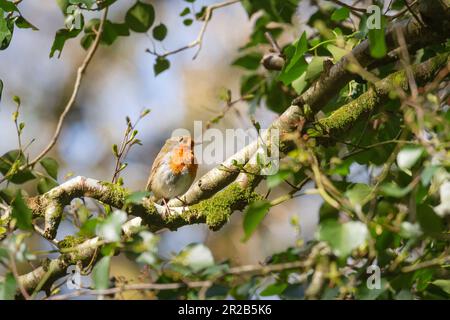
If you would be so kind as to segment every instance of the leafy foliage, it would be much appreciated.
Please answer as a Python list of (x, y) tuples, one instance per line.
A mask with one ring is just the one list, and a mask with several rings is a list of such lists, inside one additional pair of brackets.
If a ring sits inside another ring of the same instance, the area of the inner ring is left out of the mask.
[[(416, 19), (401, 1), (393, 1), (379, 17), (379, 28), (368, 27), (376, 20), (372, 14), (329, 3), (326, 7), (314, 2), (310, 17), (302, 24), (300, 33), (295, 23), (299, 0), (242, 0), (241, 4), (254, 25), (249, 38), (232, 59), (232, 65), (243, 71), (238, 94), (227, 89), (222, 99), (230, 109), (236, 102), (246, 102), (251, 117), (257, 108), (267, 108), (277, 115), (282, 114), (300, 94), (321, 89), (326, 78), (356, 46), (367, 40), (369, 45), (364, 57), (370, 64), (361, 68), (353, 62), (331, 74), (343, 83), (326, 84), (337, 88), (332, 96), (321, 97), (320, 106), (298, 105), (301, 121), (294, 124), (297, 130), (286, 137), (282, 147), (284, 155), (280, 171), (265, 180), (270, 193), (247, 205), (243, 217), (243, 242), (254, 237), (272, 207), (298, 196), (317, 193), (322, 199), (317, 230), (311, 242), (300, 241), (255, 266), (235, 266), (229, 261), (218, 261), (204, 244), (194, 243), (168, 257), (159, 254), (159, 237), (152, 228), (153, 218), (130, 225), (129, 212), (147, 204), (148, 192), (125, 190), (120, 173), (127, 168), (126, 156), (132, 145), (140, 145), (136, 123), (151, 111), (144, 110), (134, 125), (127, 116), (127, 126), (122, 144), (111, 146), (116, 165), (112, 183), (104, 186), (116, 192), (120, 209), (98, 202), (99, 209), (93, 209), (81, 201), (66, 208), (64, 218), (73, 223), (77, 235), (67, 237), (57, 245), (65, 264), (72, 256), (92, 277), (92, 289), (124, 288), (127, 284), (109, 274), (113, 256), (123, 253), (143, 269), (142, 278), (153, 298), (176, 299), (257, 299), (261, 297), (275, 297), (283, 299), (446, 299), (450, 298), (448, 229), (450, 210), (450, 114), (447, 88), (437, 82), (448, 81), (448, 74), (442, 75), (431, 85), (408, 78), (407, 85), (413, 80), (418, 90), (405, 89), (397, 71), (409, 63), (421, 63), (434, 56), (448, 56), (449, 43), (432, 43), (415, 51), (410, 47), (407, 57), (397, 54), (401, 61), (381, 60), (394, 48), (386, 40), (388, 25), (402, 19)], [(0, 260), (6, 267), (15, 261), (24, 262), (37, 259), (28, 249), (26, 240), (37, 226), (33, 210), (47, 200), (48, 192), (58, 186), (58, 161), (48, 156), (31, 164), (21, 138), (26, 123), (20, 121), (20, 97), (13, 97), (17, 109), (11, 116), (17, 130), (19, 147), (0, 156), (0, 172), (3, 176), (0, 192)], [(49, 54), (60, 56), (67, 41), (79, 37), (81, 46), (90, 49), (99, 34), (101, 18), (85, 19), (85, 13), (101, 11), (115, 4), (116, 0), (59, 0), (66, 25), (57, 31)], [(101, 45), (111, 45), (133, 33), (143, 37), (145, 32), (160, 44), (170, 35), (170, 26), (160, 22), (152, 3), (136, 0), (112, 21), (106, 18), (99, 39)], [(37, 29), (23, 17), (17, 5), (11, 1), (0, 0), (0, 50), (7, 49), (12, 40), (15, 28)], [(206, 30), (212, 8), (191, 6), (194, 0), (186, 0), (186, 6), (177, 14), (186, 27), (201, 22)], [(13, 299), (19, 292), (18, 282), (10, 269), (0, 279), (0, 299)], [(179, 52), (184, 48), (170, 52), (147, 51), (155, 56), (153, 71), (156, 76), (170, 68), (169, 55)], [(377, 106), (357, 117), (352, 110), (342, 108), (362, 97), (372, 97)], [(380, 98), (373, 82), (394, 74), (387, 97)], [(326, 125), (332, 115), (336, 121), (351, 119), (331, 135)], [(96, 240), (90, 259), (83, 257), (79, 246), (88, 244)], [(302, 231), (296, 217), (296, 207), (291, 223), (300, 236)], [(65, 194), (59, 198), (62, 207), (70, 203)], [(264, 62), (276, 59), (276, 68), (270, 68)], [(378, 277), (372, 278), (369, 269), (379, 270)], [(313, 187), (305, 191), (306, 181), (314, 181)], [(210, 122), (217, 123), (225, 116), (220, 114)], [(284, 187), (288, 184), (292, 190), (286, 194)], [(0, 79), (0, 98), (4, 85)], [(368, 285), (373, 278), (377, 286)], [(271, 194), (284, 193), (278, 198)]]

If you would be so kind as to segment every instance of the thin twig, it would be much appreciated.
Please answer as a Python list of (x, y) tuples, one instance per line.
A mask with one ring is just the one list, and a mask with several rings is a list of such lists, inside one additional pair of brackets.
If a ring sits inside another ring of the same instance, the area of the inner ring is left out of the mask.
[(106, 7), (103, 13), (99, 27), (97, 32), (96, 37), (92, 46), (88, 52), (84, 60), (80, 66), (77, 71), (77, 75), (72, 93), (60, 117), (54, 134), (50, 142), (44, 150), (33, 160), (28, 165), (32, 166), (45, 156), (53, 147), (56, 143), (60, 134), (65, 118), (71, 109), (75, 102), (78, 94), (83, 76), (94, 55), (96, 51), (99, 46), (101, 37), (103, 30), (104, 24), (106, 20), (108, 12), (108, 7)]
[[(156, 291), (169, 290), (174, 290), (184, 288), (209, 288), (214, 282), (208, 279), (207, 281), (197, 281), (174, 283), (146, 283), (130, 284), (102, 290), (97, 290), (83, 289), (68, 293), (54, 296), (47, 298), (47, 300), (65, 300), (81, 296), (90, 295), (110, 295), (127, 291), (158, 290)], [(295, 262), (290, 262), (271, 265), (248, 265), (230, 268), (228, 272), (225, 272), (225, 275), (239, 275), (251, 273), (259, 273), (263, 275), (273, 272), (276, 272), (304, 267), (306, 266), (307, 262), (303, 261), (293, 261)]]
[(231, 0), (211, 5), (206, 7), (204, 17), (203, 16), (204, 22), (198, 35), (196, 39), (190, 43), (184, 46), (177, 49), (160, 54), (155, 51), (149, 50), (151, 49), (146, 49), (146, 53), (147, 52), (158, 57), (163, 58), (180, 52), (191, 48), (198, 47), (197, 51), (193, 57), (193, 60), (196, 59), (202, 47), (203, 38), (212, 15), (213, 11), (217, 9), (225, 7), (242, 1), (243, 0)]
[[(408, 7), (391, 16), (388, 16), (389, 19), (392, 20), (402, 16), (411, 9), (408, 8)], [(409, 7), (412, 9), (418, 2), (418, 0), (416, 0), (409, 4)]]
[[(52, 138), (49, 143), (41, 153), (35, 158), (30, 162), (20, 168), (21, 171), (27, 168), (32, 167), (39, 161), (53, 148), (57, 141), (61, 132), (62, 127), (65, 119), (67, 115), (73, 106), (76, 100), (79, 91), (83, 76), (94, 55), (96, 51), (99, 46), (102, 33), (104, 28), (104, 24), (107, 18), (108, 11), (108, 7), (106, 7), (103, 13), (97, 33), (94, 41), (85, 58), (82, 63), (77, 70), (77, 74), (72, 93), (63, 111), (60, 116), (54, 133)], [(9, 176), (5, 176), (0, 179), (0, 183), (4, 182)]]
[(269, 32), (265, 32), (264, 34), (266, 38), (269, 42), (274, 50), (281, 55), (282, 51), (277, 42), (274, 38)]
[[(249, 91), (247, 95), (243, 96), (240, 97), (232, 101), (230, 100), (226, 101), (226, 103), (225, 107), (221, 113), (213, 118), (213, 119), (209, 120), (206, 125), (206, 129), (208, 129), (213, 125), (211, 124), (216, 123), (220, 120), (225, 117), (226, 113), (231, 110), (234, 105), (240, 102), (248, 100), (252, 98), (254, 96), (250, 93), (252, 92), (259, 88), (259, 84), (258, 86), (250, 91)], [(240, 116), (239, 110), (235, 109), (236, 113)]]
[(329, 0), (337, 4), (350, 10), (354, 13), (355, 12), (366, 13), (366, 9), (362, 8), (355, 7), (347, 4), (339, 0)]
[(20, 278), (17, 268), (14, 255), (10, 252), (9, 255), (10, 264), (10, 268), (18, 284), (19, 289), (23, 297), (27, 300), (31, 299), (30, 298), (30, 296), (28, 293), (25, 289), (23, 285), (18, 279)]
[(444, 263), (450, 259), (450, 256), (446, 256), (444, 257), (440, 257), (426, 261), (412, 265), (403, 267), (401, 270), (402, 272), (407, 273), (415, 271), (420, 269), (432, 267), (438, 265), (440, 265)]
[(412, 7), (408, 2), (408, 0), (404, 0), (405, 6), (406, 6), (408, 11), (412, 14), (414, 18), (421, 26), (421, 27), (425, 27), (424, 23), (421, 20), (417, 15), (412, 8)]

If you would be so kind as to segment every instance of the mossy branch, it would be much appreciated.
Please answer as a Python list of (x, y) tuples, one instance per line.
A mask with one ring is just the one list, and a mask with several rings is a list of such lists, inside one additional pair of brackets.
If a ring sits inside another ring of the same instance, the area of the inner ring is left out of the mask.
[[(312, 137), (322, 137), (335, 136), (349, 129), (361, 119), (372, 112), (376, 108), (384, 103), (388, 100), (390, 93), (395, 94), (396, 89), (408, 90), (409, 87), (407, 75), (405, 70), (401, 70), (390, 75), (374, 84), (368, 91), (349, 103), (342, 106), (336, 110), (329, 116), (314, 123), (312, 128), (307, 129), (307, 134)], [(420, 64), (411, 66), (415, 81), (420, 85), (433, 79), (438, 71), (445, 67), (450, 68), (449, 53), (445, 53), (436, 56)]]
[(164, 228), (168, 228), (173, 230), (185, 225), (197, 223), (205, 223), (213, 230), (217, 230), (228, 221), (230, 215), (236, 210), (242, 210), (249, 203), (260, 197), (249, 188), (243, 188), (239, 183), (234, 183), (210, 198), (190, 206), (170, 207), (170, 213), (165, 206), (158, 205), (147, 198), (143, 199), (141, 203), (127, 203), (127, 197), (132, 193), (125, 188), (108, 182), (103, 182), (93, 179), (79, 176), (70, 180), (42, 195), (28, 198), (27, 202), (33, 213), (33, 218), (44, 218), (44, 236), (50, 239), (55, 237), (65, 206), (70, 204), (73, 199), (84, 197), (91, 198), (116, 208), (122, 209), (130, 215), (140, 217), (145, 224), (153, 231)]
[[(77, 177), (51, 190), (46, 194), (28, 199), (28, 204), (32, 210), (34, 217), (43, 217), (45, 221), (44, 231), (47, 238), (53, 239), (62, 216), (64, 207), (76, 198), (89, 197), (116, 208), (121, 208), (129, 214), (141, 217), (151, 230), (156, 230), (164, 228), (175, 229), (188, 224), (199, 223), (205, 223), (213, 230), (217, 230), (226, 222), (233, 211), (244, 209), (246, 205), (259, 196), (252, 191), (261, 179), (254, 179), (255, 183), (247, 183), (252, 176), (257, 177), (259, 170), (250, 170), (256, 174), (245, 174), (245, 180), (240, 176), (237, 181), (211, 197), (192, 205), (184, 206), (170, 206), (170, 213), (166, 213), (166, 208), (157, 204), (146, 198), (140, 204), (130, 203), (126, 201), (130, 191), (114, 184), (83, 177)], [(353, 101), (339, 108), (329, 116), (314, 123), (313, 127), (307, 130), (308, 135), (314, 137), (323, 137), (336, 135), (352, 126), (364, 116), (386, 101), (390, 93), (397, 88), (408, 90), (408, 79), (404, 70), (392, 74), (377, 83), (365, 93)], [(449, 53), (444, 53), (436, 56), (420, 64), (412, 66), (412, 71), (415, 79), (419, 84), (431, 80), (440, 69), (449, 65)], [(303, 116), (293, 108), (287, 119), (283, 116), (274, 125), (283, 132), (290, 130), (296, 124), (291, 119), (299, 119)], [(252, 165), (254, 161), (250, 161), (247, 166)]]
[[(400, 29), (407, 41), (408, 49), (413, 50), (442, 42), (450, 36), (450, 25), (449, 5), (440, 1), (419, 0), (419, 11), (423, 19), (427, 21), (427, 25), (423, 26), (413, 18), (402, 20), (391, 24), (386, 32), (386, 45), (390, 53), (385, 59), (377, 60), (371, 56), (369, 40), (364, 40), (347, 55), (343, 57), (301, 95), (294, 100), (289, 108), (272, 124), (271, 128), (280, 128), (282, 133), (296, 130), (302, 116), (302, 109), (304, 105), (309, 105), (313, 112), (321, 110), (331, 98), (338, 94), (342, 87), (358, 75), (348, 70), (348, 66), (355, 60), (364, 68), (372, 69), (380, 65), (397, 60), (396, 48), (398, 47), (395, 30)], [(234, 181), (240, 172), (236, 170), (222, 170), (224, 166), (231, 169), (233, 161), (245, 165), (252, 157), (257, 149), (256, 143), (252, 143), (228, 159), (221, 165), (209, 171), (180, 198), (187, 204), (192, 204), (208, 198)], [(177, 199), (172, 199), (169, 205), (178, 206), (182, 203)], [(244, 178), (242, 173), (238, 179)]]
[[(83, 268), (93, 263), (96, 258), (96, 254), (98, 248), (105, 243), (98, 237), (90, 238), (68, 236), (59, 242), (58, 246), (62, 254), (58, 258), (45, 260), (41, 265), (28, 273), (20, 276), (18, 280), (23, 288), (29, 293), (36, 291), (36, 288), (45, 290), (49, 290), (54, 282), (67, 274), (68, 267), (79, 263)], [(142, 222), (142, 218), (134, 218), (125, 223), (122, 227), (124, 237), (132, 236), (139, 228)]]

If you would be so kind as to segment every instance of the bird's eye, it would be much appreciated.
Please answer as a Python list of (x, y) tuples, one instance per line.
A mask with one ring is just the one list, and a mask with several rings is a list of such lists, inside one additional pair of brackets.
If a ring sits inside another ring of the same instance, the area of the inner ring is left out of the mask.
[(184, 138), (182, 137), (180, 137), (179, 142), (182, 142)]

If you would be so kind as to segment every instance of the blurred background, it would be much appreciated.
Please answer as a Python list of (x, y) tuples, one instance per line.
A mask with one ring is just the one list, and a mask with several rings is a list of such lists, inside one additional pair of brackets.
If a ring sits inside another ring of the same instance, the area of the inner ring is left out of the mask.
[[(126, 126), (125, 117), (136, 119), (144, 108), (151, 108), (151, 114), (138, 124), (139, 137), (143, 144), (132, 149), (127, 159), (128, 166), (122, 174), (125, 186), (133, 190), (140, 190), (144, 188), (152, 162), (166, 139), (178, 128), (193, 129), (193, 120), (206, 122), (222, 112), (225, 105), (218, 97), (225, 87), (231, 89), (235, 98), (239, 96), (239, 81), (243, 71), (229, 64), (239, 56), (238, 50), (248, 39), (253, 21), (249, 19), (240, 3), (215, 11), (204, 38), (203, 47), (196, 60), (191, 60), (197, 49), (190, 49), (169, 57), (172, 67), (155, 78), (153, 71), (154, 57), (144, 51), (154, 47), (150, 36), (135, 33), (117, 40), (112, 46), (99, 48), (83, 80), (77, 101), (66, 120), (59, 141), (50, 154), (60, 162), (59, 183), (78, 175), (110, 181), (114, 171), (115, 160), (111, 152), (111, 145), (120, 143)], [(10, 47), (0, 53), (0, 78), (5, 83), (0, 108), (0, 155), (17, 147), (17, 137), (11, 115), (15, 108), (12, 98), (15, 94), (21, 98), (22, 104), (20, 117), (26, 124), (23, 135), (24, 144), (35, 138), (28, 151), (32, 158), (47, 145), (54, 131), (57, 120), (72, 90), (77, 68), (86, 54), (76, 38), (67, 42), (60, 58), (48, 58), (56, 30), (63, 27), (64, 18), (55, 0), (24, 1), (20, 6), (23, 15), (40, 30), (16, 29)], [(204, 242), (212, 251), (216, 261), (229, 260), (235, 265), (260, 263), (273, 253), (295, 245), (297, 241), (312, 239), (314, 233), (321, 201), (318, 196), (303, 196), (274, 207), (254, 236), (246, 243), (241, 241), (243, 234), (241, 213), (234, 213), (229, 224), (217, 232), (211, 232), (203, 225), (186, 226), (175, 232), (161, 232), (160, 253), (168, 258), (192, 242)], [(198, 21), (189, 27), (184, 26), (179, 14), (187, 3), (181, 0), (153, 1), (156, 12), (155, 24), (162, 22), (168, 26), (169, 32), (163, 44), (155, 43), (158, 52), (176, 49), (196, 39), (201, 26)], [(230, 112), (214, 127), (220, 130), (251, 127), (248, 104), (242, 103), (235, 106), (240, 113)], [(137, 275), (140, 267), (120, 256), (115, 257), (112, 274), (131, 278)], [(135, 0), (119, 0), (111, 7), (109, 19), (115, 22), (122, 22), (126, 11)], [(265, 129), (277, 116), (261, 104), (253, 116)], [(63, 224), (58, 233), (58, 239), (74, 232), (68, 224)], [(202, 165), (199, 169), (197, 178), (212, 168)], [(281, 187), (273, 196), (291, 190), (287, 185)], [(49, 247), (45, 240), (35, 237), (40, 247)], [(302, 32), (301, 28), (292, 31), (292, 41)], [(298, 218), (300, 228), (293, 227), (290, 220)], [(199, 1), (194, 4), (199, 7), (215, 1)], [(34, 184), (25, 188), (31, 194), (36, 193)]]

